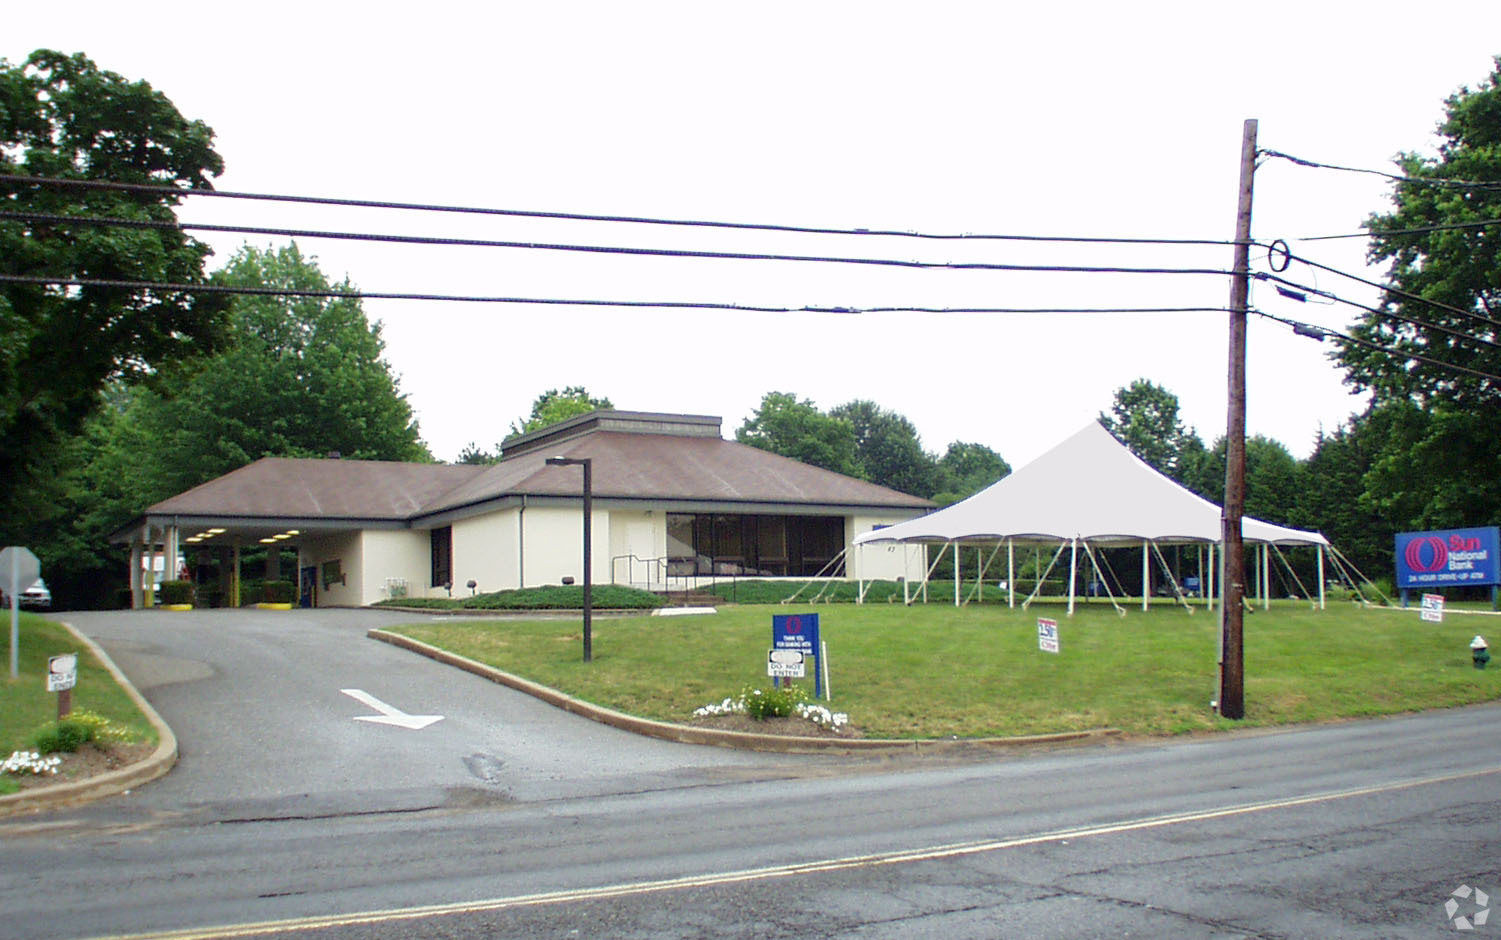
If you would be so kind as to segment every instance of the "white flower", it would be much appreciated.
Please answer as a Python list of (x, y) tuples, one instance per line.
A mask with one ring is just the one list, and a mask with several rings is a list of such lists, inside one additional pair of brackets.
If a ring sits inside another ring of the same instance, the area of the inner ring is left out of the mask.
[(14, 751), (0, 766), (0, 773), (29, 773), (35, 775), (55, 775), (61, 763), (61, 758), (55, 755), (43, 758), (38, 752)]

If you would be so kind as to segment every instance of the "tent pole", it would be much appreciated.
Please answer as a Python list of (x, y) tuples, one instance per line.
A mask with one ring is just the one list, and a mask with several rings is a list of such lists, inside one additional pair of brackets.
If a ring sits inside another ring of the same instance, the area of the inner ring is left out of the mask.
[(1073, 616), (1075, 605), (1075, 598), (1078, 538), (1076, 537), (1072, 540), (1071, 547), (1071, 563), (1069, 577), (1069, 588), (1068, 615)]
[(983, 603), (983, 586), (984, 578), (994, 560), (995, 555), (999, 550), (1000, 544), (998, 542), (989, 557), (982, 560), (983, 550), (977, 546), (977, 564), (978, 568), (976, 585), (969, 595), (969, 599)]
[(910, 606), (909, 586), (910, 572), (910, 563), (911, 553), (909, 547), (904, 544), (902, 547), (903, 555), (903, 568), (902, 585), (904, 606)]
[(954, 559), (954, 606), (957, 608), (961, 606), (960, 601), (961, 565), (961, 555), (960, 544), (956, 541), (952, 542)]
[(1083, 546), (1087, 558), (1090, 562), (1095, 576), (1115, 610), (1122, 617), (1126, 616), (1126, 611), (1117, 600), (1110, 588), (1109, 581), (1101, 567), (1099, 560), (1089, 545), (1086, 539)]
[(856, 559), (860, 562), (857, 566), (860, 570), (859, 577), (856, 578), (856, 588), (858, 593), (854, 597), (855, 604), (865, 604), (865, 545), (859, 545), (860, 554), (857, 554)]
[(1008, 608), (1014, 609), (1015, 605), (1015, 598), (1014, 583), (1015, 579), (1014, 564), (1014, 542), (1009, 536), (1007, 540), (1008, 556), (1008, 577), (1007, 581), (1008, 589)]
[(1150, 584), (1149, 553), (1149, 540), (1143, 540), (1142, 547), (1143, 554), (1142, 563), (1142, 610), (1145, 612), (1149, 610)]
[(1319, 609), (1324, 611), (1326, 602), (1325, 589), (1325, 571), (1324, 550), (1322, 545), (1317, 545), (1317, 567), (1319, 603)]
[(1269, 543), (1262, 543), (1262, 590), (1263, 610), (1269, 610), (1270, 590), (1270, 560)]
[(1215, 592), (1218, 586), (1217, 571), (1215, 554), (1216, 543), (1210, 542), (1207, 547), (1208, 559), (1208, 569), (1206, 573), (1208, 588), (1206, 592), (1207, 605), (1210, 610), (1216, 609)]
[(1056, 550), (1051, 558), (1048, 566), (1044, 570), (1040, 564), (1040, 545), (1035, 548), (1037, 568), (1038, 573), (1034, 588), (1027, 598), (1021, 604), (1022, 609), (1028, 609), (1031, 603), (1040, 593), (1045, 585), (1045, 579), (1061, 557), (1063, 551), (1067, 547), (1067, 543), (1060, 541)]
[(1204, 546), (1200, 544), (1196, 546), (1197, 567), (1199, 582), (1199, 586), (1206, 608), (1208, 607), (1208, 591), (1204, 576), (1205, 571), (1204, 558)]

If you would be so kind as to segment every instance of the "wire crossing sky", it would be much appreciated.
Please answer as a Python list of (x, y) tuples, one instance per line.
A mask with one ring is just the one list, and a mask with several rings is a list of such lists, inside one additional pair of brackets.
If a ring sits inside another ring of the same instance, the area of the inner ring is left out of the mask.
[[(319, 200), (185, 197), (179, 214), (224, 262), (246, 240), (264, 249), (296, 233), (332, 281), (357, 286), (435, 455), (451, 460), (470, 441), (489, 448), (544, 390), (578, 384), (626, 409), (723, 415), (728, 436), (772, 389), (827, 407), (866, 398), (911, 418), (930, 451), (973, 440), (1023, 464), (1109, 407), (1114, 390), (1146, 377), (1178, 395), (1183, 419), (1211, 443), (1225, 427), (1226, 308), (1241, 125), (1257, 117), (1262, 147), (1328, 166), (1397, 172), (1396, 153), (1431, 153), (1444, 98), (1490, 73), (1501, 11), (1493, 2), (1443, 3), (1415, 18), (1406, 4), (1306, 5), (1292, 20), (1179, 2), (1024, 9), (981, 3), (764, 3), (748, 9), (680, 3), (532, 5), (428, 3), (422, 16), (376, 6), (354, 19), (337, 10), (270, 0), (251, 17), (212, 5), (196, 11), (193, 35), (158, 28), (172, 8), (79, 1), (65, 18), (37, 7), (8, 10), (0, 54), (14, 63), (40, 47), (88, 53), (102, 68), (147, 81), (213, 130), (227, 168), (215, 191)], [(1328, 358), (1330, 345), (1257, 317), (1249, 335), (1247, 430), (1283, 441), (1297, 456), (1363, 405)], [(1354, 231), (1389, 203), (1390, 178), (1270, 159), (1257, 170), (1252, 233), (1256, 243)], [(1377, 307), (1380, 282), (1358, 237), (1302, 246), (1285, 279), (1309, 289), (1302, 304), (1257, 281), (1251, 304), (1265, 314), (1345, 334), (1363, 310), (1322, 296)], [(941, 267), (761, 259), (757, 256), (939, 263)], [(435, 301), (431, 295), (514, 299), (507, 307)], [(312, 232), (408, 236), (411, 242), (313, 237)], [(620, 248), (622, 252), (495, 247), (493, 243)], [(1209, 272), (1189, 275), (1097, 270), (1170, 268)], [(497, 208), (496, 212), (424, 212), (404, 207)], [(1402, 70), (1371, 69), (1370, 62), (1401, 59)]]

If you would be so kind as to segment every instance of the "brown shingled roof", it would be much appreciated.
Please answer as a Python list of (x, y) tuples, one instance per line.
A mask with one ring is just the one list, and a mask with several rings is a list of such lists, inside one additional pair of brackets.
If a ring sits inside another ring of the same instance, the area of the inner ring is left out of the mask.
[(577, 496), (581, 482), (578, 469), (545, 465), (547, 456), (591, 458), (594, 498), (615, 498), (911, 508), (918, 511), (932, 507), (930, 501), (721, 438), (600, 431), (569, 439), (552, 450), (532, 450), (494, 465), (484, 475), (463, 483), (427, 507), (426, 514), (514, 495)]
[[(575, 468), (546, 466), (547, 456), (591, 457), (595, 498), (817, 507), (899, 509), (919, 512), (933, 507), (927, 500), (816, 467), (705, 433), (700, 418), (684, 433), (652, 433), (674, 416), (597, 411), (563, 429), (567, 434), (489, 466), (403, 463), (329, 459), (265, 458), (149, 507), (145, 515), (269, 520), (284, 519), (375, 522), (406, 525), (432, 514), (482, 511), (484, 504), (514, 496), (579, 497), (581, 476)], [(113, 537), (124, 538), (132, 528), (127, 526)]]
[(404, 521), (419, 513), (426, 504), (487, 469), (481, 466), (328, 459), (265, 458), (156, 504), (146, 511), (152, 515), (207, 515), (257, 517), (341, 518)]

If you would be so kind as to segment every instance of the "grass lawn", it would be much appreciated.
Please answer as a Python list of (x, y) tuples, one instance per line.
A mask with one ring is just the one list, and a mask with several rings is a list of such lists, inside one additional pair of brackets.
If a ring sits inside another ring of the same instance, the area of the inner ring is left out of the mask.
[[(834, 707), (870, 737), (920, 738), (1016, 735), (1111, 727), (1138, 734), (1171, 734), (1218, 728), (1277, 725), (1455, 706), (1501, 699), (1501, 669), (1474, 670), (1468, 646), (1475, 633), (1501, 635), (1501, 623), (1492, 618), (1449, 614), (1443, 624), (1422, 623), (1416, 609), (1394, 612), (1343, 605), (1319, 612), (1305, 603), (1285, 602), (1245, 615), (1246, 720), (1220, 720), (1208, 706), (1217, 693), (1217, 618), (1215, 612), (1160, 608), (1119, 617), (1108, 604), (1083, 605), (1071, 619), (1062, 607), (1034, 605), (1030, 612), (995, 606), (828, 605), (817, 608), (829, 654)], [(579, 622), (443, 622), (393, 628), (398, 632), (612, 708), (651, 718), (686, 722), (695, 708), (764, 683), (773, 614), (814, 612), (802, 606), (729, 605), (708, 616), (609, 618), (594, 621), (594, 663), (582, 664)], [(1061, 654), (1038, 651), (1036, 623), (1039, 616), (1058, 620)]]
[[(72, 709), (94, 712), (131, 731), (137, 741), (156, 743), (157, 733), (108, 670), (58, 624), (24, 612), (19, 617), (19, 677), (9, 678), (9, 610), (3, 615), (3, 663), (0, 667), (0, 760), (15, 750), (30, 749), (33, 735), (57, 716), (57, 694), (46, 692), (47, 657), (71, 652), (78, 653), (78, 680), (72, 696)], [(15, 786), (0, 774), (0, 793), (11, 792)]]

